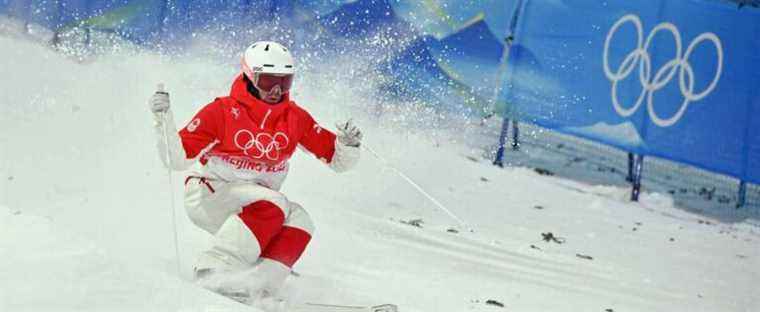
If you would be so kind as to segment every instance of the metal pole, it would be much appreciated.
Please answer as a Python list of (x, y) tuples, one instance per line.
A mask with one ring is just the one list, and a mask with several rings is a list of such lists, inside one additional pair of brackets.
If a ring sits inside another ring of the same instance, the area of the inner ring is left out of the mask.
[[(513, 13), (508, 30), (508, 34), (504, 39), (505, 44), (502, 53), (499, 66), (497, 79), (497, 84), (494, 89), (494, 94), (491, 112), (495, 112), (499, 93), (500, 93), (502, 86), (504, 73), (506, 72), (509, 61), (510, 51), (514, 41), (516, 29), (520, 11), (524, 0), (518, 0)], [(493, 164), (500, 167), (503, 167), (504, 146), (505, 146), (508, 132), (509, 121), (509, 114), (505, 106), (504, 116), (499, 141), (499, 146)]]
[(628, 158), (628, 173), (626, 177), (626, 181), (629, 182), (633, 182), (633, 170), (634, 158), (634, 154), (630, 152), (627, 154)]
[(643, 171), (643, 163), (644, 155), (636, 155), (636, 158), (634, 166), (633, 179), (633, 184), (632, 191), (631, 200), (638, 202), (640, 192), (642, 175)]
[[(496, 157), (493, 164), (500, 167), (504, 167), (503, 163), (504, 149), (505, 144), (507, 139), (509, 122), (508, 113), (505, 108), (503, 121), (499, 141), (499, 146), (497, 152)], [(501, 64), (499, 72), (502, 73), (505, 71), (509, 56), (509, 51), (512, 44), (513, 38), (510, 34), (505, 40), (506, 45), (505, 45), (502, 57)], [(500, 79), (498, 79), (499, 85), (495, 89), (492, 111), (495, 111), (496, 107), (496, 103), (498, 98), (498, 94), (502, 83), (501, 78), (502, 74), (499, 74)]]
[(87, 51), (91, 51), (92, 49), (91, 29), (89, 25), (83, 25), (85, 32), (85, 50)]
[[(179, 246), (177, 228), (175, 202), (173, 180), (169, 140), (168, 136), (169, 126), (167, 123), (167, 115), (170, 112), (163, 112), (163, 121), (162, 128), (164, 142), (166, 149), (166, 153), (165, 153), (167, 169), (168, 183), (171, 208), (174, 249), (175, 249), (176, 267), (178, 277), (181, 278), (181, 268)], [(158, 83), (156, 93), (168, 94), (163, 83)]]
[(509, 118), (505, 116), (503, 120), (501, 131), (499, 139), (499, 146), (493, 164), (500, 167), (503, 167), (504, 145), (505, 147), (508, 132)]
[(513, 150), (519, 150), (520, 146), (519, 135), (519, 131), (518, 122), (516, 118), (512, 121), (513, 136), (513, 140), (512, 145)]
[(746, 181), (740, 181), (738, 193), (738, 198), (736, 206), (737, 209), (743, 207), (746, 203), (746, 192), (747, 190), (746, 185)]

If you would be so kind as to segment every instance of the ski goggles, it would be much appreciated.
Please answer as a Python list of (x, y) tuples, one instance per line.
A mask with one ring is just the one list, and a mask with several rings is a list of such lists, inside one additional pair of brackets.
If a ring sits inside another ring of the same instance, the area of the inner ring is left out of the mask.
[(292, 85), (293, 79), (293, 74), (280, 74), (260, 73), (256, 73), (255, 78), (253, 82), (256, 87), (260, 90), (264, 92), (270, 92), (275, 86), (279, 85), (283, 94), (289, 91)]

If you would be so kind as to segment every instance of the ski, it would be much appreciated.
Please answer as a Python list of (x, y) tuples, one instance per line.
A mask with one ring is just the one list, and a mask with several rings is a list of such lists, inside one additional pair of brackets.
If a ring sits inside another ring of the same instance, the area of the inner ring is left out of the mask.
[[(398, 312), (398, 307), (393, 304), (385, 304), (368, 306), (356, 305), (344, 305), (308, 302), (291, 302), (285, 304), (284, 312)], [(226, 293), (215, 292), (202, 287), (201, 288), (246, 306), (253, 306), (247, 301), (251, 298), (246, 294), (237, 292), (224, 292)]]
[(398, 306), (391, 304), (385, 304), (373, 306), (356, 306), (315, 303), (296, 303), (290, 305), (287, 312), (398, 312)]

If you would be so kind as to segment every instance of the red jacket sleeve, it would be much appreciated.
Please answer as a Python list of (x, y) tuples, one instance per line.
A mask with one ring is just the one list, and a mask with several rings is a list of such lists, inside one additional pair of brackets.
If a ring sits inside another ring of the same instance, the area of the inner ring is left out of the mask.
[(220, 110), (221, 104), (217, 100), (203, 107), (179, 133), (187, 158), (195, 158), (205, 148), (210, 144), (218, 139), (222, 133), (223, 117)]
[(302, 123), (306, 131), (299, 142), (305, 149), (315, 155), (317, 158), (329, 163), (331, 162), (335, 151), (335, 145), (336, 135), (328, 130), (321, 128), (307, 111), (303, 111)]

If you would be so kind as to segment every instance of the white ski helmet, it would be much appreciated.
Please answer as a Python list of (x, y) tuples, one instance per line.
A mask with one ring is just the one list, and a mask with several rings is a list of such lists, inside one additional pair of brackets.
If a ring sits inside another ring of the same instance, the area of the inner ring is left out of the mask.
[(254, 43), (247, 48), (243, 54), (241, 61), (243, 71), (251, 81), (256, 81), (255, 75), (259, 73), (286, 75), (293, 75), (295, 72), (294, 60), (288, 49), (279, 43), (271, 41), (260, 41)]

